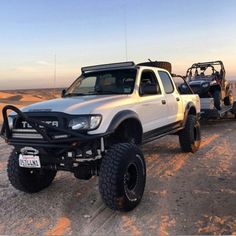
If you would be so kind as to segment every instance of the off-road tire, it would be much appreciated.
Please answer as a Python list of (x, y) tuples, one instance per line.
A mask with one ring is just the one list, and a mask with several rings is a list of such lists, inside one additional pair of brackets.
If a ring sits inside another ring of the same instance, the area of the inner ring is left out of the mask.
[(57, 171), (53, 170), (38, 169), (24, 168), (20, 167), (19, 164), (19, 154), (14, 151), (13, 151), (10, 156), (8, 161), (7, 170), (9, 180), (12, 185), (17, 189), (21, 191), (29, 193), (33, 193), (38, 192), (47, 187), (51, 184), (53, 180), (56, 175)]
[(190, 152), (194, 153), (195, 152), (199, 149), (201, 141), (200, 123), (195, 115), (188, 115), (185, 125), (185, 127), (179, 134), (179, 140), (182, 152)]
[(219, 90), (215, 90), (213, 94), (214, 101), (214, 105), (217, 110), (221, 110), (221, 102), (220, 91)]
[(234, 101), (234, 99), (232, 91), (229, 91), (229, 92), (225, 98), (224, 99), (224, 105), (227, 106), (232, 106)]
[(148, 66), (157, 67), (167, 70), (171, 75), (172, 71), (172, 66), (170, 62), (162, 61), (151, 61), (153, 62), (148, 62), (140, 63), (137, 65), (144, 66)]
[(135, 208), (140, 202), (142, 198), (145, 186), (146, 178), (146, 168), (143, 154), (139, 148), (133, 144), (128, 143), (114, 144), (107, 152), (104, 157), (102, 161), (99, 176), (99, 188), (101, 196), (105, 204), (110, 208), (114, 210), (123, 211), (129, 211)]

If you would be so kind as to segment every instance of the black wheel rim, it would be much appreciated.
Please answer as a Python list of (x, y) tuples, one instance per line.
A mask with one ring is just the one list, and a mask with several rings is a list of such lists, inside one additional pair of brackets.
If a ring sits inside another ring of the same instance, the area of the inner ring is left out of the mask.
[(124, 189), (127, 197), (132, 201), (137, 200), (136, 193), (136, 188), (138, 181), (138, 168), (136, 164), (134, 163), (130, 163), (128, 167), (125, 174), (124, 175)]
[(194, 141), (197, 141), (197, 135), (198, 137), (197, 131), (197, 127), (195, 125), (194, 130)]

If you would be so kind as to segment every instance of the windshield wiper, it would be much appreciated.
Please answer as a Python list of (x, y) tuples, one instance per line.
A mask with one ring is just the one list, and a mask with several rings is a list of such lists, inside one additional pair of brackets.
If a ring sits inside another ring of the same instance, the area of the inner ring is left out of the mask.
[(96, 94), (126, 94), (124, 93), (113, 91), (96, 91)]
[(68, 93), (64, 95), (64, 97), (68, 97), (77, 96), (85, 96), (89, 94), (81, 93)]

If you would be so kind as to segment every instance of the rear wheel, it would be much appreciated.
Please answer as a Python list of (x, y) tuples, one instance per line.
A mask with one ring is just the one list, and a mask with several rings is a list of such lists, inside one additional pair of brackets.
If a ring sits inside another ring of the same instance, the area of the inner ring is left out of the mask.
[(9, 158), (7, 167), (8, 177), (11, 184), (17, 189), (21, 191), (29, 193), (33, 193), (38, 192), (47, 187), (51, 184), (53, 180), (56, 175), (57, 171), (53, 170), (36, 169), (27, 168), (23, 168), (19, 166), (19, 154), (13, 151)]
[(199, 149), (201, 141), (200, 123), (195, 115), (188, 115), (187, 120), (185, 126), (185, 128), (180, 132), (179, 136), (179, 140), (181, 148), (183, 152), (190, 152), (194, 153), (195, 152)]
[(145, 186), (146, 178), (146, 168), (144, 158), (142, 153), (138, 147), (132, 144), (128, 143), (114, 145), (106, 154), (102, 161), (99, 176), (99, 189), (103, 200), (106, 205), (110, 208), (114, 210), (125, 211), (129, 211), (135, 208), (141, 201)]

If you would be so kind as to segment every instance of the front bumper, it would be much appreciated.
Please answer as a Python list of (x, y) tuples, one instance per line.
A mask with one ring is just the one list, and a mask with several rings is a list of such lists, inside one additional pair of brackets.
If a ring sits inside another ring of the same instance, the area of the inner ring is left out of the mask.
[[(78, 132), (71, 130), (52, 126), (34, 118), (28, 117), (28, 115), (22, 112), (16, 107), (11, 105), (8, 105), (3, 108), (2, 112), (3, 116), (3, 125), (0, 134), (1, 137), (4, 138), (9, 145), (18, 146), (31, 146), (35, 147), (56, 148), (70, 148), (79, 144), (83, 144), (100, 138), (109, 135), (108, 133), (104, 133), (95, 135), (82, 134)], [(17, 118), (18, 117), (27, 122), (37, 133), (42, 139), (38, 139), (18, 138), (14, 137), (13, 133), (9, 126), (7, 114), (8, 110), (13, 111), (17, 114)], [(67, 138), (56, 138), (50, 133), (56, 132), (58, 136), (65, 137)]]

